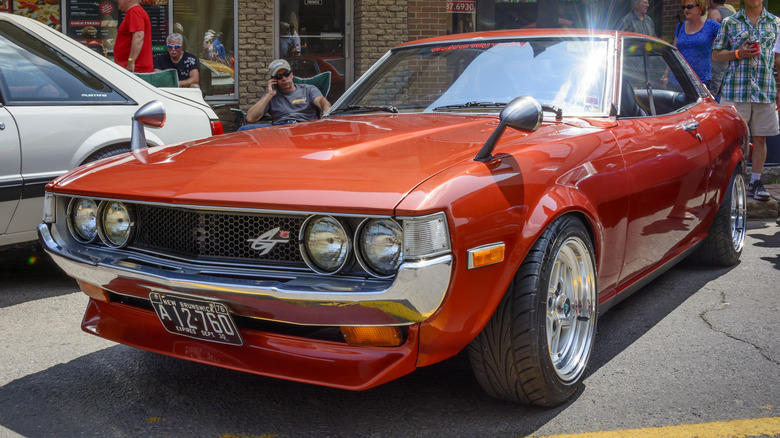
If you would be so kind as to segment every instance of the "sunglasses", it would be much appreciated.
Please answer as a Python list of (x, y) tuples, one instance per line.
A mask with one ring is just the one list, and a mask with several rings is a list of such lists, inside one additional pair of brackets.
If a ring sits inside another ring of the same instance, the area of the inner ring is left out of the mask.
[(687, 4), (689, 5), (684, 5), (682, 6), (682, 10), (689, 10), (694, 8), (698, 6), (697, 4)]
[(170, 49), (175, 49), (177, 50), (181, 48), (181, 45), (167, 45), (167, 48)]
[(276, 80), (279, 80), (283, 78), (281, 77), (289, 77), (292, 73), (292, 71), (287, 71), (286, 73), (282, 73), (272, 76), (271, 77)]

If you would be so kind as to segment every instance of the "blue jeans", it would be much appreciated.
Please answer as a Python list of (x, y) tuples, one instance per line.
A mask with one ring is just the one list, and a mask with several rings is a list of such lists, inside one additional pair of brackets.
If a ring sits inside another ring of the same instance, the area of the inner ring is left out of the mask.
[(261, 123), (259, 124), (247, 124), (240, 127), (235, 132), (251, 130), (255, 129), (268, 127), (272, 126), (271, 124)]

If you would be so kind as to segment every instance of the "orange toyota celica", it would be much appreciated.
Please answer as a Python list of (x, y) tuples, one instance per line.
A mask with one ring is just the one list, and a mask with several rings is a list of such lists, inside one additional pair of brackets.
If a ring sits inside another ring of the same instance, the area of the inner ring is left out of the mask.
[(273, 377), (354, 390), (371, 388), (467, 350), (476, 379), (492, 397), (550, 407), (568, 400), (582, 383), (593, 347), (598, 315), (687, 256), (714, 265), (733, 265), (740, 257), (745, 235), (744, 151), (748, 146), (748, 128), (733, 108), (718, 105), (673, 46), (646, 36), (603, 31), (535, 30), (452, 35), (397, 45), (364, 74), (320, 120), (242, 132), (147, 149), (141, 127), (164, 124), (164, 108), (153, 102), (137, 112), (132, 152), (80, 167), (47, 185), (43, 225), (38, 228), (42, 245), (89, 297), (82, 330), (124, 344), (185, 359)]

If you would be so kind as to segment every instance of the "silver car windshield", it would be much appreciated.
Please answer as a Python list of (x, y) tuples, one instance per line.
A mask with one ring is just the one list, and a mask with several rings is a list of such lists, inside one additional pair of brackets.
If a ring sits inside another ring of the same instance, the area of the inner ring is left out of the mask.
[(331, 113), (379, 111), (407, 113), (412, 112), (456, 112), (487, 113), (500, 111), (506, 103), (519, 96), (531, 96), (541, 104), (560, 108), (565, 116), (607, 114), (606, 89), (610, 43), (608, 38), (586, 38), (556, 37), (552, 38), (536, 38), (469, 41), (395, 49), (340, 101)]

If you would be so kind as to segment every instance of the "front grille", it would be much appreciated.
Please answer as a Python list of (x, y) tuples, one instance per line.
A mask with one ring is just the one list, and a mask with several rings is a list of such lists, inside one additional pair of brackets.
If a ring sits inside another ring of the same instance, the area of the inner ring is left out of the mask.
[(250, 262), (258, 262), (291, 266), (306, 266), (298, 249), (298, 236), (305, 217), (301, 216), (267, 215), (260, 214), (188, 210), (141, 204), (135, 206), (137, 231), (132, 244), (134, 248), (195, 259), (221, 261), (228, 259)]

